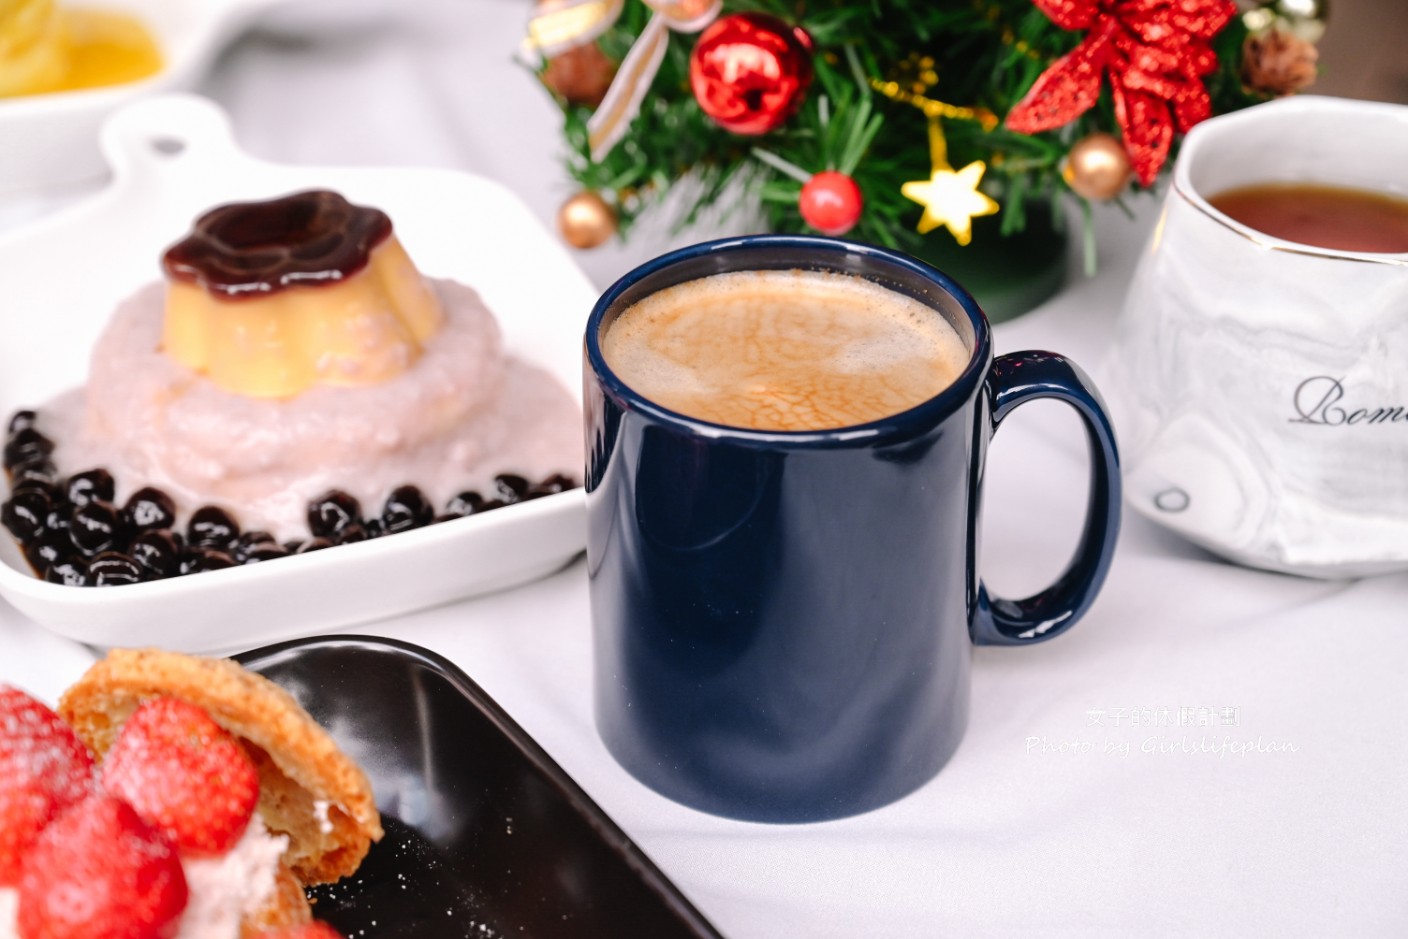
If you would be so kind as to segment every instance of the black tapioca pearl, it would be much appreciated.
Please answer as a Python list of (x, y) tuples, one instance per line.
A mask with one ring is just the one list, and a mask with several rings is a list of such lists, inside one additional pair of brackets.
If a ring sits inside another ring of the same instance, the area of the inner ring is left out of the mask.
[(23, 464), (48, 459), (54, 450), (54, 443), (32, 426), (27, 426), (9, 435), (3, 450), (3, 466), (6, 471), (11, 471)]
[(111, 502), (115, 499), (115, 484), (113, 478), (109, 472), (99, 467), (75, 474), (69, 478), (66, 489), (66, 495), (69, 502), (77, 508), (95, 500)]
[(179, 571), (182, 551), (178, 538), (173, 532), (165, 529), (151, 529), (140, 533), (133, 539), (129, 549), (130, 556), (145, 572), (149, 578), (157, 579), (176, 575)]
[(0, 506), (0, 523), (17, 539), (23, 543), (34, 539), (45, 530), (47, 518), (52, 507), (49, 497), (41, 491), (23, 490), (15, 493)]
[(181, 574), (192, 574), (224, 569), (236, 566), (236, 562), (230, 553), (206, 546), (195, 545), (188, 547), (181, 562), (180, 570)]
[(533, 484), (524, 498), (528, 499), (551, 495), (577, 488), (577, 483), (570, 477), (563, 474), (554, 474)]
[(67, 537), (70, 524), (70, 514), (71, 510), (66, 503), (60, 503), (50, 508), (45, 520), (45, 527), (46, 531), (59, 533)]
[(433, 506), (418, 487), (411, 485), (405, 485), (397, 488), (388, 496), (381, 515), (381, 521), (386, 534), (392, 534), (425, 526), (434, 518)]
[(74, 554), (74, 549), (65, 532), (45, 531), (40, 532), (34, 540), (24, 543), (25, 558), (39, 577), (52, 565), (70, 557)]
[(30, 481), (40, 482), (58, 490), (59, 474), (53, 462), (47, 459), (41, 459), (20, 464), (11, 470), (11, 481), (12, 489), (16, 489)]
[(297, 554), (304, 554), (324, 549), (333, 546), (335, 543), (326, 538), (315, 536), (302, 543), (297, 550)]
[(93, 500), (73, 509), (69, 517), (69, 537), (74, 546), (86, 557), (91, 557), (114, 548), (123, 538), (123, 526), (120, 511), (108, 501)]
[(278, 559), (289, 556), (290, 552), (277, 542), (268, 541), (253, 545), (246, 549), (237, 559), (244, 564), (251, 564)]
[(89, 583), (87, 562), (80, 558), (70, 557), (53, 564), (45, 571), (44, 578), (49, 582), (72, 586), (87, 586)]
[(484, 497), (476, 491), (471, 490), (459, 493), (448, 501), (445, 507), (445, 515), (454, 517), (472, 515), (479, 511), (485, 501)]
[(34, 410), (24, 409), (15, 412), (8, 421), (6, 433), (7, 437), (13, 436), (22, 430), (34, 428), (37, 422), (37, 414)]
[(281, 547), (272, 534), (262, 530), (253, 530), (242, 533), (235, 541), (230, 551), (232, 557), (239, 563), (245, 563), (249, 552), (257, 548), (267, 545)]
[(216, 506), (203, 506), (193, 513), (187, 525), (186, 535), (188, 544), (193, 547), (213, 548), (221, 552), (228, 553), (232, 552), (240, 533), (238, 525), (227, 511)]
[(365, 541), (372, 537), (364, 523), (351, 523), (342, 528), (338, 535), (337, 544), (350, 544)]
[(336, 541), (346, 528), (353, 525), (362, 525), (361, 507), (356, 498), (341, 490), (330, 490), (309, 503), (307, 511), (307, 520), (309, 529), (312, 535)]
[(129, 556), (120, 552), (108, 551), (98, 555), (89, 564), (88, 576), (92, 585), (100, 587), (126, 585), (138, 583), (144, 579), (144, 569)]
[(123, 511), (127, 522), (134, 531), (140, 532), (152, 530), (172, 529), (176, 521), (176, 512), (174, 500), (166, 493), (154, 487), (145, 487), (133, 493), (124, 505)]
[(28, 491), (42, 492), (49, 500), (51, 504), (56, 506), (63, 505), (66, 501), (60, 488), (55, 484), (39, 478), (30, 478), (21, 480), (15, 480), (12, 484), (12, 494)]
[(525, 478), (516, 474), (499, 474), (494, 478), (495, 488), (495, 495), (506, 504), (520, 501), (530, 488), (530, 482)]

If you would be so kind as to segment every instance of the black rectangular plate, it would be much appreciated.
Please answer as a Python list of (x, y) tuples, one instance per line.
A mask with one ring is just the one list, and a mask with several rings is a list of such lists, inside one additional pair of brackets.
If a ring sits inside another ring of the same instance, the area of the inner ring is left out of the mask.
[(335, 636), (289, 641), (244, 653), (234, 658), (286, 688), (368, 773), (387, 832), (352, 878), (314, 891), (315, 913), (349, 936), (383, 939), (418, 937), (493, 939), (497, 937), (650, 937), (654, 939), (722, 939), (719, 933), (581, 788), (475, 683), (444, 657), (396, 640)]

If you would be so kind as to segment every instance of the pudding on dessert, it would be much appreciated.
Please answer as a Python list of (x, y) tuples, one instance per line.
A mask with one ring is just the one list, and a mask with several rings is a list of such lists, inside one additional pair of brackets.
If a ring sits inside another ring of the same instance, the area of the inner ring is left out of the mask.
[(421, 276), (393, 234), (390, 219), (380, 210), (352, 205), (337, 193), (314, 190), (267, 202), (224, 205), (201, 216), (190, 235), (167, 250), (161, 263), (169, 281), (165, 299), (162, 345), (164, 353), (228, 392), (262, 398), (290, 398), (317, 386), (359, 387), (383, 383), (403, 373), (419, 359), (424, 345), (443, 328), (445, 317), (438, 295)]
[(310, 191), (265, 201), (228, 204), (207, 212), (162, 258), (164, 277), (119, 304), (93, 351), (87, 383), (38, 409), (38, 422), (55, 446), (51, 458), (63, 478), (100, 466), (116, 479), (116, 506), (148, 486), (170, 494), (183, 520), (202, 505), (220, 506), (245, 529), (270, 533), (276, 540), (307, 538), (309, 503), (333, 489), (345, 492), (373, 511), (401, 487), (416, 485), (436, 507), (469, 490), (493, 491), (495, 477), (508, 472), (532, 480), (577, 472), (582, 463), (579, 410), (575, 400), (550, 373), (506, 353), (497, 320), (474, 290), (455, 281), (423, 277), (397, 239), (388, 216), (327, 191)]

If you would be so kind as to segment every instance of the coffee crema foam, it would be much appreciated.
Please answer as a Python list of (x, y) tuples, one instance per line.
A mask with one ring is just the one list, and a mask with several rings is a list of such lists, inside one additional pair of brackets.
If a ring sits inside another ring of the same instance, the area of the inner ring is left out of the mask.
[(967, 365), (971, 353), (945, 317), (920, 301), (852, 275), (799, 270), (725, 272), (665, 288), (631, 305), (605, 332), (600, 342), (606, 362), (628, 386), (651, 401), (693, 418), (746, 429), (792, 431), (833, 429), (867, 423), (912, 408), (948, 388)]

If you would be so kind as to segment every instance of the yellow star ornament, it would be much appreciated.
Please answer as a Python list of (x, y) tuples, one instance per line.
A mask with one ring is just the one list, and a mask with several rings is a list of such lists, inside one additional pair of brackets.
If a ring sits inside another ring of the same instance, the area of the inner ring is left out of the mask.
[(971, 218), (995, 214), (999, 209), (999, 204), (977, 189), (986, 168), (984, 161), (975, 161), (955, 172), (950, 166), (935, 164), (930, 179), (907, 182), (902, 185), (901, 192), (905, 197), (924, 206), (924, 211), (918, 225), (919, 234), (925, 234), (942, 225), (947, 227), (960, 246), (969, 244), (972, 237)]

